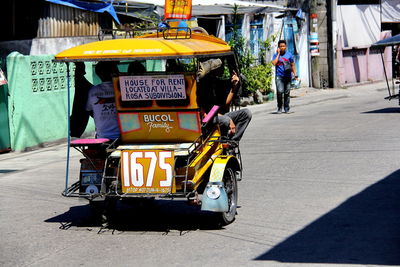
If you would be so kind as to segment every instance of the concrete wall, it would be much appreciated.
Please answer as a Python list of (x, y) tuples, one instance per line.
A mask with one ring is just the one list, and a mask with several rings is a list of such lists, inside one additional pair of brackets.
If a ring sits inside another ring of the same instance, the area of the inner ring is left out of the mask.
[[(8, 106), (10, 132), (11, 148), (14, 150), (19, 151), (48, 142), (55, 141), (67, 137), (67, 121), (69, 117), (67, 113), (67, 67), (65, 63), (60, 63), (52, 62), (53, 56), (49, 55), (35, 56), (25, 56), (17, 52), (13, 52), (7, 58), (7, 70), (9, 86)], [(71, 106), (73, 97), (74, 88), (73, 75), (71, 81)], [(93, 131), (93, 126), (89, 126), (88, 131)], [(70, 64), (72, 69), (74, 64)]]
[[(388, 78), (392, 77), (392, 56), (391, 47), (386, 47), (381, 57), (381, 49), (372, 49), (368, 47), (364, 48), (345, 48), (341, 47), (341, 37), (339, 35), (337, 45), (337, 71), (338, 85), (339, 87), (346, 86), (349, 84), (356, 83), (374, 81), (385, 80), (385, 72), (382, 60), (382, 56), (385, 64), (386, 74)], [(390, 36), (390, 32), (382, 32), (381, 39), (384, 39)]]
[(99, 41), (97, 36), (87, 36), (83, 37), (73, 37), (51, 38), (38, 38), (32, 39), (30, 54), (31, 55), (56, 54), (57, 54), (67, 49), (80, 45), (91, 42)]
[[(344, 80), (340, 85), (345, 86), (343, 85), (354, 83), (383, 80), (384, 78), (384, 73), (381, 55), (376, 53), (370, 53), (370, 49), (353, 49), (349, 50), (343, 50), (343, 56), (344, 74)], [(384, 57), (387, 65), (391, 66), (391, 58)], [(391, 67), (386, 69), (388, 77), (391, 77)]]
[(53, 38), (38, 38), (26, 40), (6, 41), (0, 43), (0, 58), (6, 58), (11, 52), (18, 52), (24, 55), (47, 55), (56, 54), (67, 49), (83, 44), (91, 42), (98, 41), (97, 36), (87, 36), (85, 37), (75, 37)]
[(310, 12), (315, 14), (318, 16), (316, 25), (318, 34), (319, 46), (319, 56), (313, 56), (311, 59), (311, 72), (312, 86), (316, 88), (329, 88), (329, 78), (328, 49), (328, 26), (327, 22), (328, 18), (327, 9), (327, 5), (326, 1), (318, 0), (312, 0), (312, 7)]
[[(381, 33), (381, 10), (379, 5), (373, 5), (365, 4), (363, 5), (338, 5), (336, 14), (338, 19), (337, 32), (333, 32), (337, 35), (336, 51), (337, 75), (338, 86), (345, 86), (349, 84), (372, 81), (385, 80), (385, 75), (381, 55), (379, 50), (370, 49), (370, 46), (377, 41), (391, 36), (391, 32), (385, 31)], [(384, 50), (383, 58), (385, 65), (387, 77), (390, 79), (392, 75), (392, 55), (390, 47)]]
[(9, 125), (8, 118), (8, 102), (7, 104), (8, 98), (7, 99), (8, 92), (7, 94), (8, 89), (7, 85), (0, 85), (0, 152), (8, 150), (10, 147)]

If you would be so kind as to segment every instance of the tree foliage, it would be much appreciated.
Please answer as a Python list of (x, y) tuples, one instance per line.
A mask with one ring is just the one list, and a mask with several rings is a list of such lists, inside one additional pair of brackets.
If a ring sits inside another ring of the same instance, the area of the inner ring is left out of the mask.
[(240, 71), (245, 77), (243, 88), (243, 95), (249, 95), (253, 93), (257, 90), (259, 90), (264, 93), (268, 93), (271, 91), (272, 79), (272, 63), (266, 57), (266, 52), (271, 48), (271, 44), (274, 40), (274, 36), (271, 37), (264, 41), (259, 40), (260, 47), (259, 58), (255, 58), (248, 47), (244, 38), (241, 34), (239, 24), (238, 6), (236, 4), (233, 9), (233, 18), (232, 37), (229, 44), (233, 49), (238, 59), (238, 63)]

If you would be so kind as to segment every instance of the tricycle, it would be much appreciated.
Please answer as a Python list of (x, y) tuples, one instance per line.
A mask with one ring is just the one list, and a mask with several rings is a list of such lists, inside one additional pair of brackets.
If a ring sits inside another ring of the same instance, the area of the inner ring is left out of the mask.
[[(119, 138), (87, 138), (73, 139), (68, 136), (68, 157), (70, 147), (77, 149), (83, 156), (80, 162), (81, 167), (78, 180), (70, 184), (69, 179), (68, 163), (65, 188), (61, 195), (67, 197), (76, 197), (88, 199), (91, 205), (106, 207), (118, 200), (131, 198), (142, 199), (180, 198), (187, 199), (188, 203), (201, 206), (201, 210), (215, 213), (215, 222), (221, 225), (231, 224), (235, 219), (238, 197), (238, 182), (242, 177), (242, 164), (238, 142), (222, 134), (218, 121), (218, 111), (221, 107), (215, 106), (207, 113), (202, 112), (197, 100), (199, 79), (198, 72), (208, 59), (218, 59), (226, 63), (225, 71), (239, 73), (234, 52), (225, 41), (207, 34), (191, 32), (190, 28), (171, 28), (128, 39), (118, 39), (94, 42), (71, 48), (56, 55), (55, 61), (65, 62), (69, 65), (79, 62), (97, 62), (112, 61), (118, 65), (118, 71), (111, 74), (116, 112), (120, 134)], [(146, 68), (140, 72), (129, 72), (129, 65), (133, 62), (139, 62)], [(68, 113), (71, 105), (68, 101)]]
[[(376, 43), (372, 44), (370, 49), (379, 51), (381, 55), (383, 69), (387, 86), (388, 92), (388, 96), (384, 98), (389, 100), (389, 101), (393, 99), (398, 99), (398, 103), (400, 106), (400, 82), (399, 77), (395, 77), (398, 79), (394, 79), (394, 77), (389, 78), (387, 74), (386, 68), (386, 64), (383, 55), (385, 50), (388, 46), (392, 47), (397, 46), (397, 51), (398, 51), (399, 51), (400, 41), (400, 34), (394, 36), (386, 38), (382, 40), (377, 41)], [(394, 67), (398, 68), (395, 72), (398, 76), (399, 67), (398, 65)], [(397, 94), (396, 95), (395, 87), (395, 83), (398, 88)], [(389, 85), (389, 79), (393, 80), (392, 81), (392, 86)], [(395, 57), (397, 60), (399, 55), (397, 54), (398, 52), (397, 52)]]

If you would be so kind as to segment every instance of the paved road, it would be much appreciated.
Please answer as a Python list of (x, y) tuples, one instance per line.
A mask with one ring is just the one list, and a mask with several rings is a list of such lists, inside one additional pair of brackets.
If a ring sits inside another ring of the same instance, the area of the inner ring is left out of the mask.
[[(0, 266), (7, 266), (156, 266), (212, 266), (217, 265), (246, 266), (365, 266), (400, 265), (400, 108), (396, 102), (383, 100), (387, 93), (375, 84), (345, 90), (297, 91), (292, 101), (294, 114), (273, 114), (274, 103), (250, 107), (254, 114), (252, 122), (241, 143), (244, 166), (244, 180), (239, 183), (239, 208), (236, 222), (220, 230), (209, 229), (208, 221), (210, 217), (183, 203), (166, 201), (157, 202), (150, 211), (146, 206), (133, 208), (123, 207), (112, 229), (103, 229), (88, 218), (89, 207), (85, 201), (61, 197), (60, 192), (64, 189), (65, 151), (63, 144), (25, 153), (0, 154)], [(72, 152), (71, 175), (77, 175), (79, 154)]]

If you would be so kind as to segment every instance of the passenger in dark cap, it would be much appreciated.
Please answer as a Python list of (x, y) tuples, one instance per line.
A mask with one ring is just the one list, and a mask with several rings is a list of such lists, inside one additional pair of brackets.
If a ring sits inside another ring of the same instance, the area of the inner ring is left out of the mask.
[(134, 61), (130, 63), (128, 67), (128, 73), (131, 74), (145, 73), (146, 72), (146, 68), (145, 67), (141, 62), (137, 61)]
[(183, 72), (184, 70), (183, 66), (180, 64), (174, 59), (167, 59), (166, 64), (166, 71), (169, 72)]

